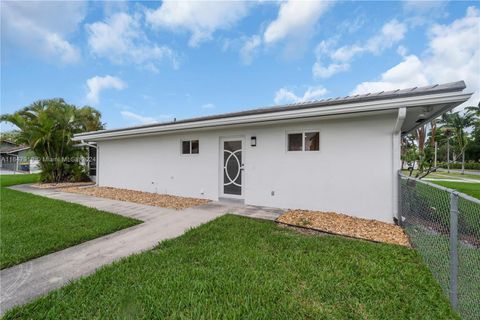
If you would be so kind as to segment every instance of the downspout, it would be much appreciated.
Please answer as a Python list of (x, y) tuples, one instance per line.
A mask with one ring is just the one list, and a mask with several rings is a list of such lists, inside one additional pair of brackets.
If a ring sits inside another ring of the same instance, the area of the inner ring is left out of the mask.
[(100, 154), (98, 145), (94, 148), (96, 148), (96, 173), (95, 186), (99, 186), (99, 181), (100, 163), (99, 158)]
[(392, 170), (393, 180), (392, 191), (393, 219), (396, 223), (401, 223), (401, 219), (399, 207), (399, 172), (401, 169), (401, 132), (402, 126), (406, 117), (406, 107), (398, 108), (398, 113), (395, 125), (393, 130), (392, 137)]

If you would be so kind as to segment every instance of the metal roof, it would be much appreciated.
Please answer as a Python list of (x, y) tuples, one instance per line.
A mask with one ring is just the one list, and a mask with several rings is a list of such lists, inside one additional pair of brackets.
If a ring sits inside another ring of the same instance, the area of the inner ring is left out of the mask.
[[(265, 114), (285, 111), (290, 110), (299, 110), (312, 108), (323, 107), (353, 103), (395, 99), (416, 96), (422, 96), (441, 93), (462, 91), (466, 88), (465, 81), (459, 81), (443, 84), (438, 84), (420, 87), (416, 87), (405, 89), (398, 89), (390, 91), (386, 91), (348, 96), (309, 101), (291, 104), (279, 105), (268, 107), (259, 108), (242, 111), (192, 118), (152, 124), (105, 130), (97, 131), (94, 133), (104, 133), (124, 131), (146, 128), (152, 128), (175, 124), (187, 123), (201, 121), (253, 115)], [(74, 135), (78, 137), (91, 134), (94, 132), (87, 132)]]
[(0, 147), (0, 153), (13, 153), (18, 152), (24, 150), (30, 149), (30, 147), (22, 145), (23, 146), (13, 146), (9, 147), (3, 146), (5, 147)]

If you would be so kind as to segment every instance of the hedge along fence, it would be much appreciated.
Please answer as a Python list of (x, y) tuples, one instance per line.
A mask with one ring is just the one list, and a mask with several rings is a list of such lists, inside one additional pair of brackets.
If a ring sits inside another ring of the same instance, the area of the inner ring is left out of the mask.
[[(465, 169), (468, 170), (480, 170), (480, 162), (465, 162)], [(453, 163), (451, 161), (450, 165), (450, 169), (460, 169), (462, 168), (462, 164), (457, 162)], [(446, 169), (448, 167), (446, 162), (438, 162), (437, 165), (437, 167), (444, 168)]]

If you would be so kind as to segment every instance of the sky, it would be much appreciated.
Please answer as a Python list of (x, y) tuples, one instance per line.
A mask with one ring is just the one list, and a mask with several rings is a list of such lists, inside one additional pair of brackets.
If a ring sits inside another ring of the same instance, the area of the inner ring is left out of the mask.
[[(1, 1), (1, 114), (11, 113), (40, 99), (60, 97), (77, 106), (90, 105), (101, 111), (103, 121), (109, 129), (220, 113), (348, 95), (464, 80), (467, 84), (467, 90), (476, 93), (468, 104), (477, 104), (480, 96), (480, 2), (440, 1), (357, 2), (351, 1), (218, 1), (214, 2), (132, 1)], [(2, 131), (12, 130), (9, 125), (2, 124)]]

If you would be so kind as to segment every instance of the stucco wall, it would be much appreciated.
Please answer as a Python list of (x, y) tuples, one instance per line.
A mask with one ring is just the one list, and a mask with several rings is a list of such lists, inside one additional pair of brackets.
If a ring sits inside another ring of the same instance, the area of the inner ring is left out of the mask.
[[(392, 133), (396, 114), (392, 113), (337, 119), (326, 119), (285, 124), (256, 126), (233, 129), (170, 134), (99, 142), (99, 185), (186, 196), (218, 199), (220, 188), (220, 137), (241, 136), (245, 137), (244, 162), (244, 199), (247, 204), (330, 211), (391, 222), (393, 217), (392, 188), (393, 184), (392, 151)], [(291, 153), (286, 151), (286, 131), (311, 129), (320, 131), (320, 152)], [(180, 155), (180, 143), (181, 139), (200, 139), (200, 155)], [(257, 147), (250, 147), (251, 135), (257, 136)]]

